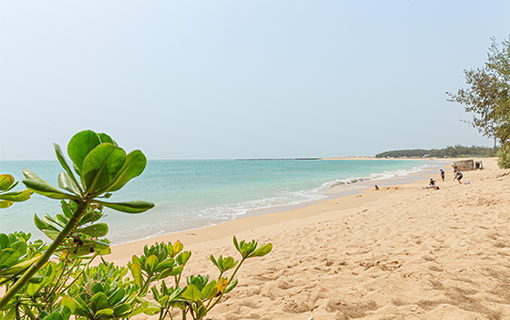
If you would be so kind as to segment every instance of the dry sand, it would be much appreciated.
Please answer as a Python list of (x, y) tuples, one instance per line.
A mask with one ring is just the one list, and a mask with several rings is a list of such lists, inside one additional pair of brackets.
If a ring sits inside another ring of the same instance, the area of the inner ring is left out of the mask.
[(261, 243), (272, 242), (274, 250), (265, 257), (248, 260), (239, 273), (239, 286), (206, 316), (211, 319), (362, 319), (510, 319), (510, 170), (497, 169), (495, 161), (484, 159), (485, 171), (464, 171), (464, 181), (469, 180), (472, 184), (460, 185), (452, 179), (452, 171), (447, 171), (446, 182), (438, 181), (439, 190), (421, 189), (428, 184), (427, 179), (404, 185), (383, 187), (378, 191), (371, 189), (360, 194), (326, 201), (319, 204), (288, 212), (239, 219), (217, 226), (180, 233), (114, 247), (109, 259), (121, 263), (127, 262), (133, 254), (140, 254), (144, 243), (180, 240), (193, 255), (187, 267), (187, 274), (209, 274), (216, 276), (217, 272), (208, 258), (209, 254), (237, 256), (232, 244), (232, 234), (239, 239), (255, 239)]

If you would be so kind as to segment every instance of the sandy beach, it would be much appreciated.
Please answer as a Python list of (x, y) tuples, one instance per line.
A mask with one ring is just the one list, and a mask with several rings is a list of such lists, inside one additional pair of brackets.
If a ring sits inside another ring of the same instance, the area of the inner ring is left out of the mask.
[[(440, 190), (422, 189), (429, 184), (426, 178), (410, 184), (381, 187), (378, 192), (371, 188), (359, 194), (339, 198), (291, 211), (260, 216), (242, 218), (216, 226), (163, 236), (116, 246), (106, 260), (124, 264), (135, 254), (140, 255), (145, 244), (180, 240), (193, 254), (184, 274), (218, 274), (208, 258), (210, 254), (237, 257), (232, 241), (232, 236), (248, 240), (255, 239), (260, 243), (272, 242), (274, 250), (265, 257), (248, 260), (239, 273), (239, 286), (208, 314), (209, 319), (361, 319), (510, 319), (510, 196), (510, 170), (497, 169), (495, 159), (483, 159), (485, 169), (480, 171), (465, 171), (463, 180), (471, 183), (461, 185), (453, 179), (452, 170), (446, 171), (446, 181), (436, 180)], [(143, 315), (138, 319), (150, 318)]]

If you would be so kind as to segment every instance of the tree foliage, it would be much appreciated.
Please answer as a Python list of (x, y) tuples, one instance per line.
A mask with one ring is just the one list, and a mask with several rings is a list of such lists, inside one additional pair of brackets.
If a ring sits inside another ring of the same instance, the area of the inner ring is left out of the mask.
[(494, 156), (496, 151), (494, 148), (485, 147), (481, 146), (473, 146), (469, 147), (465, 146), (457, 145), (455, 146), (449, 146), (445, 148), (441, 149), (424, 149), (402, 150), (387, 151), (376, 155), (377, 158), (381, 158), (392, 157), (396, 158), (401, 157), (439, 157), (441, 158), (446, 157), (473, 156), (481, 157), (490, 156)]
[(510, 38), (502, 41), (501, 46), (492, 38), (493, 43), (489, 49), (488, 59), (484, 67), (470, 70), (464, 70), (465, 77), (468, 87), (459, 89), (456, 94), (447, 92), (449, 97), (448, 101), (463, 104), (465, 107), (465, 111), (473, 114), (473, 119), (469, 123), (485, 136), (494, 140), (501, 145), (510, 139)]
[(498, 166), (503, 169), (507, 169), (510, 168), (510, 143), (507, 143), (500, 148), (497, 153), (498, 161)]

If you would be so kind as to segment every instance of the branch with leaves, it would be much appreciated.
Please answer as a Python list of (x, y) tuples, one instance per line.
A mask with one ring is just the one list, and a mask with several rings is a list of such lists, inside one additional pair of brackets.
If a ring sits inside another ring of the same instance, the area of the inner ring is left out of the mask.
[(26, 178), (23, 182), (27, 188), (31, 191), (53, 199), (63, 199), (68, 200), (73, 209), (62, 225), (62, 229), (54, 232), (53, 242), (4, 295), (0, 301), (0, 310), (4, 308), (21, 288), (26, 285), (33, 276), (46, 264), (49, 259), (67, 238), (80, 221), (91, 205), (105, 206), (120, 211), (130, 213), (140, 213), (154, 207), (153, 203), (141, 201), (115, 203), (99, 200), (103, 198), (109, 198), (112, 192), (119, 190), (128, 182), (142, 173), (145, 168), (147, 160), (143, 153), (137, 150), (128, 154), (110, 137), (102, 132), (98, 134), (90, 130), (85, 130), (73, 136), (68, 145), (68, 153), (73, 163), (74, 170), (80, 179), (80, 183), (69, 166), (59, 145), (54, 144), (56, 156), (64, 171), (59, 174), (58, 181), (60, 189), (53, 186), (28, 169), (24, 169), (23, 173)]
[[(119, 267), (105, 261), (102, 256), (111, 253), (109, 242), (105, 237), (108, 232), (108, 225), (99, 221), (103, 216), (102, 208), (106, 207), (129, 213), (140, 213), (152, 208), (154, 204), (142, 201), (120, 202), (105, 201), (129, 181), (142, 173), (146, 165), (146, 159), (142, 152), (137, 150), (127, 154), (106, 134), (97, 134), (88, 130), (76, 134), (69, 143), (67, 150), (72, 161), (73, 173), (58, 145), (54, 145), (57, 157), (64, 170), (58, 177), (59, 188), (53, 186), (28, 169), (22, 170), (26, 178), (22, 181), (29, 190), (18, 192), (10, 192), (17, 185), (11, 175), (0, 175), (0, 205), (6, 207), (17, 201), (24, 201), (34, 192), (60, 201), (61, 213), (54, 215), (34, 216), (34, 223), (52, 242), (48, 246), (41, 240), (29, 241), (31, 235), (20, 232), (9, 234), (0, 234), (0, 283), (6, 293), (0, 301), (0, 320), (69, 320), (72, 315), (77, 319), (97, 320), (114, 319), (128, 319), (138, 314), (159, 315), (159, 319), (172, 318), (172, 312), (182, 313), (182, 319), (189, 317), (195, 320), (203, 319), (212, 308), (219, 303), (223, 296), (237, 286), (236, 274), (243, 263), (248, 259), (265, 256), (273, 249), (271, 243), (259, 246), (255, 240), (238, 242), (234, 235), (234, 246), (241, 256), (240, 260), (222, 256), (209, 258), (219, 271), (219, 276), (214, 280), (210, 280), (209, 275), (191, 275), (185, 279), (185, 284), (181, 286), (183, 270), (191, 257), (191, 251), (183, 251), (184, 245), (177, 241), (173, 244), (157, 243), (149, 247), (145, 245), (143, 256), (133, 256), (127, 267)], [(95, 257), (101, 257), (102, 261), (98, 266), (90, 266)], [(150, 291), (155, 302), (144, 299)], [(160, 287), (155, 286), (154, 282), (161, 282)], [(133, 278), (127, 277), (130, 271)]]
[(486, 137), (493, 138), (501, 145), (510, 139), (510, 36), (509, 39), (503, 41), (500, 48), (498, 43), (492, 38), (493, 42), (489, 50), (488, 59), (484, 67), (471, 70), (464, 70), (465, 77), (468, 88), (460, 88), (456, 94), (447, 92), (449, 102), (455, 102), (465, 105), (465, 111), (473, 114), (473, 119), (468, 123), (477, 128), (480, 133)]

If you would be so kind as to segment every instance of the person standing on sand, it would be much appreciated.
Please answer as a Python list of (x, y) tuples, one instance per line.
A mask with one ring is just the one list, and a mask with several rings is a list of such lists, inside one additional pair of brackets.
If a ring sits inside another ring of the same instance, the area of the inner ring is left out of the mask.
[(445, 172), (441, 169), (440, 168), (440, 173), (442, 181), (444, 182), (445, 176)]
[(455, 182), (455, 178), (459, 183), (460, 184), (462, 184), (461, 179), (463, 178), (463, 174), (458, 170), (455, 170), (454, 173), (454, 180)]

